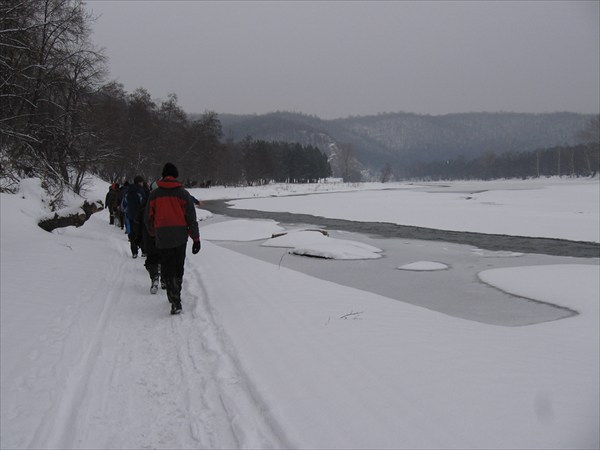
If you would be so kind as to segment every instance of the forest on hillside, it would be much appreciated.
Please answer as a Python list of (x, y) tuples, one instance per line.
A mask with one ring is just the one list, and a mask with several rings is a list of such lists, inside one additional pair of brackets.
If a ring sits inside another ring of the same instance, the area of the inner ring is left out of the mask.
[[(221, 115), (222, 123), (226, 134), (232, 139), (249, 135), (262, 139), (274, 139), (314, 145), (327, 152), (332, 160), (340, 157), (334, 153), (343, 148), (353, 158), (354, 174), (358, 171), (363, 179), (390, 179), (392, 175), (397, 179), (424, 177), (475, 177), (483, 179), (496, 176), (543, 176), (547, 174), (573, 174), (582, 175), (594, 173), (598, 167), (598, 142), (599, 128), (597, 115), (569, 113), (526, 114), (522, 113), (475, 113), (434, 116), (405, 113), (392, 113), (332, 120), (322, 120), (318, 117), (286, 112), (278, 112), (269, 114), (241, 116)], [(336, 176), (343, 176), (343, 171), (333, 161), (332, 167)], [(554, 154), (554, 163), (544, 163), (551, 158), (543, 155)], [(563, 158), (571, 153), (582, 157)]]

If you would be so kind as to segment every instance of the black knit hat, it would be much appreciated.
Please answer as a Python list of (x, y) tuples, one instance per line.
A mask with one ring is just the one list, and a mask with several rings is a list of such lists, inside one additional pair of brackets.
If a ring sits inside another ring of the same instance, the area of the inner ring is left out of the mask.
[(144, 180), (142, 176), (138, 175), (134, 178), (134, 184), (142, 183)]
[(162, 176), (163, 178), (169, 176), (175, 178), (179, 177), (178, 176), (178, 170), (174, 164), (170, 163), (166, 163), (163, 168), (162, 172)]

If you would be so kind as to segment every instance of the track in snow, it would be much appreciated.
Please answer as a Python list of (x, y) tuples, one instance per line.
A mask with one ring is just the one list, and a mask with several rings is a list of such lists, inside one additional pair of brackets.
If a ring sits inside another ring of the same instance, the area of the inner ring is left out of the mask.
[[(286, 446), (270, 419), (266, 418), (264, 408), (254, 392), (249, 388), (250, 384), (212, 311), (198, 271), (188, 255), (182, 295), (184, 314), (171, 317), (165, 291), (152, 296), (149, 292), (149, 278), (140, 259), (131, 260), (123, 234), (116, 232), (109, 245), (115, 249), (114, 258), (106, 266), (106, 273), (93, 275), (100, 279), (91, 294), (91, 299), (67, 317), (63, 326), (67, 332), (63, 342), (63, 354), (68, 353), (71, 339), (82, 339), (76, 361), (58, 383), (53, 395), (53, 407), (46, 411), (38, 428), (33, 432), (29, 447), (38, 448), (278, 448)], [(95, 323), (90, 330), (81, 330), (79, 324)]]

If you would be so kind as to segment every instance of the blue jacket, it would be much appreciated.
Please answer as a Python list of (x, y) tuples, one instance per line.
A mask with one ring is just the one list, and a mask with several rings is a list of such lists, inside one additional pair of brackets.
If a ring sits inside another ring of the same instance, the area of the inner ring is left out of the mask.
[(126, 193), (123, 197), (122, 204), (122, 209), (125, 213), (128, 219), (133, 222), (137, 215), (140, 208), (145, 204), (146, 200), (146, 193), (142, 186), (138, 184), (134, 184), (129, 186)]

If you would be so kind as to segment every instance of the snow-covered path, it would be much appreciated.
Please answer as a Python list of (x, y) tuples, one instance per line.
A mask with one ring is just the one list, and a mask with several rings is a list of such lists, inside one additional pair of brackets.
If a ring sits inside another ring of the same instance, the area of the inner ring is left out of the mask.
[[(31, 259), (48, 256), (47, 262), (52, 261), (51, 252), (67, 252), (73, 266), (55, 268), (51, 272), (60, 279), (43, 276), (28, 278), (24, 286), (3, 283), (2, 297), (7, 300), (13, 296), (12, 286), (34, 292), (42, 285), (48, 286), (50, 317), (58, 317), (53, 323), (39, 322), (39, 341), (28, 336), (15, 342), (23, 347), (10, 351), (29, 355), (19, 368), (3, 346), (2, 383), (3, 394), (2, 447), (53, 448), (256, 448), (284, 446), (260, 413), (261, 406), (248, 394), (246, 379), (225, 339), (220, 325), (214, 322), (197, 269), (188, 265), (184, 293), (186, 313), (172, 318), (164, 291), (155, 296), (149, 295), (149, 280), (141, 261), (130, 259), (124, 235), (120, 230), (92, 220), (85, 229), (67, 231), (69, 244), (51, 241), (37, 248), (39, 253), (22, 256)], [(19, 334), (19, 330), (35, 312), (28, 305), (3, 302), (3, 320), (14, 313), (18, 316), (2, 322), (3, 341)], [(10, 270), (11, 264), (3, 260), (3, 280), (20, 276)], [(40, 341), (39, 348), (26, 348)], [(100, 244), (106, 251), (98, 254)], [(12, 376), (25, 372), (28, 376)], [(72, 275), (80, 279), (69, 280)]]

